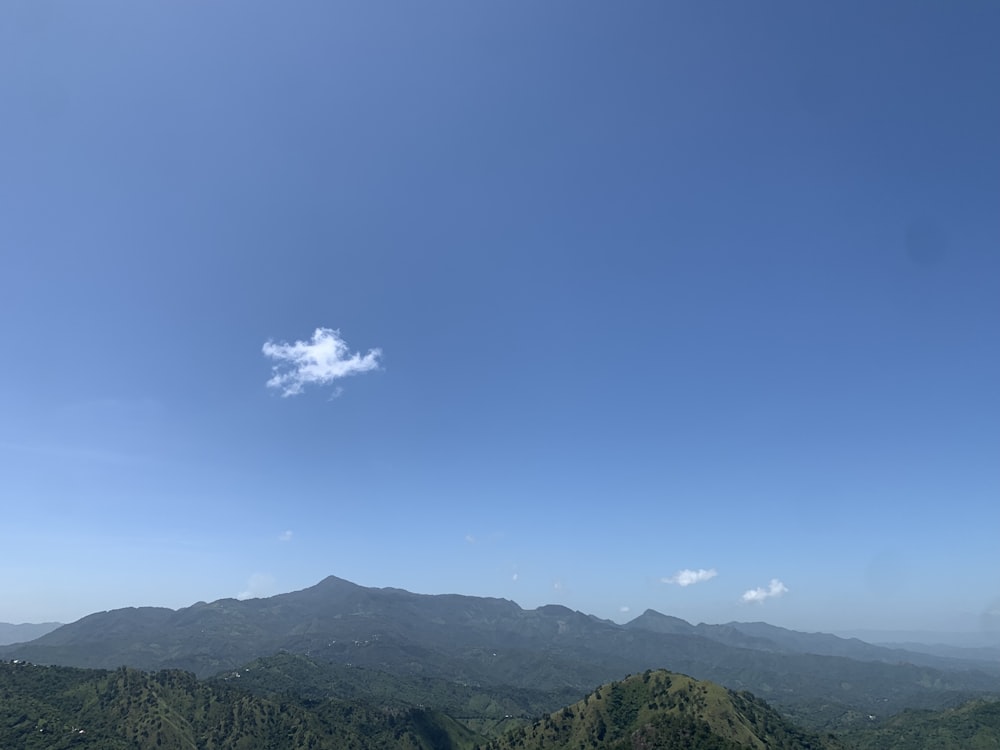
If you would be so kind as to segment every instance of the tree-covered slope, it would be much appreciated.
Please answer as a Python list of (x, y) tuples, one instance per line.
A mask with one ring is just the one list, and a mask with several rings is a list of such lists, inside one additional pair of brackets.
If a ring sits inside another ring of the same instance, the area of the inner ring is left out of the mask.
[(832, 736), (823, 737), (803, 731), (791, 725), (765, 703), (746, 693), (736, 693), (711, 683), (698, 681), (686, 676), (660, 670), (637, 675), (601, 686), (583, 700), (547, 716), (530, 726), (514, 730), (487, 745), (488, 750), (528, 750), (547, 748), (627, 750), (645, 748), (668, 750), (831, 750), (842, 747)]
[(448, 717), (431, 709), (383, 707), (329, 700), (309, 705), (293, 699), (267, 699), (225, 686), (198, 681), (194, 675), (176, 670), (150, 674), (127, 668), (110, 671), (38, 666), (0, 662), (0, 748), (7, 750), (56, 750), (91, 747), (106, 750), (200, 749), (207, 750), (298, 750), (305, 747), (315, 750), (404, 748), (413, 750), (464, 749), (483, 739)]
[[(266, 748), (273, 750), (352, 748), (356, 750), (468, 750), (473, 747), (500, 750), (517, 747), (683, 748), (698, 750), (833, 748), (837, 745), (792, 727), (768, 706), (749, 695), (663, 671), (649, 672), (602, 686), (578, 702), (529, 725), (522, 725), (492, 742), (436, 709), (405, 705), (404, 699), (413, 686), (400, 685), (396, 694), (388, 675), (370, 675), (374, 683), (366, 697), (384, 690), (386, 701), (303, 698), (286, 688), (272, 664), (262, 661), (226, 680), (199, 681), (193, 674), (176, 670), (147, 673), (124, 667), (111, 671), (0, 662), (0, 746), (6, 750), (58, 750), (89, 747), (116, 750), (178, 749), (231, 750)], [(265, 698), (229, 684), (243, 678), (273, 687)], [(298, 659), (292, 661), (300, 670), (309, 668)], [(307, 682), (304, 692), (322, 689)]]
[(511, 724), (519, 724), (578, 700), (584, 691), (565, 688), (550, 691), (512, 686), (479, 686), (436, 677), (394, 675), (376, 670), (316, 660), (302, 655), (285, 652), (256, 660), (239, 669), (224, 673), (210, 679), (265, 697), (292, 695), (310, 702), (333, 699), (399, 707), (416, 707), (431, 706), (479, 732), (493, 737)]
[(1000, 750), (1000, 701), (972, 701), (956, 708), (938, 712), (909, 710), (892, 717), (877, 727), (850, 735), (849, 740), (857, 750)]

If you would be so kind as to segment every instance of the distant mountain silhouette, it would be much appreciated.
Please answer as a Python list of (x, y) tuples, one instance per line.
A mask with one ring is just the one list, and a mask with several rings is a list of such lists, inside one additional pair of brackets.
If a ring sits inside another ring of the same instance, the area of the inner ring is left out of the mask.
[(35, 639), (52, 631), (61, 626), (61, 623), (53, 622), (48, 622), (44, 623), (24, 623), (20, 624), (0, 623), (0, 645), (6, 645), (30, 641)]

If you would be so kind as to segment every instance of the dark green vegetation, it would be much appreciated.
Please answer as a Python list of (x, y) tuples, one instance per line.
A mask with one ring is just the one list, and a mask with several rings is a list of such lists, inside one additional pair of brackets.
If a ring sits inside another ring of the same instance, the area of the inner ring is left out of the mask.
[(123, 665), (149, 670), (184, 669), (203, 677), (230, 672), (258, 659), (284, 651), (306, 657), (315, 664), (360, 667), (401, 679), (414, 699), (425, 690), (435, 702), (446, 690), (472, 689), (477, 697), (450, 695), (444, 705), (464, 716), (486, 695), (507, 696), (476, 716), (487, 723), (501, 716), (548, 711), (582, 696), (595, 685), (648, 669), (664, 668), (756, 694), (799, 723), (820, 730), (841, 731), (911, 708), (942, 709), (981, 695), (1000, 693), (1000, 674), (994, 666), (881, 647), (827, 635), (797, 633), (756, 622), (698, 626), (651, 611), (623, 626), (554, 605), (525, 611), (512, 601), (454, 595), (426, 596), (395, 589), (365, 588), (331, 576), (312, 588), (263, 599), (201, 603), (179, 610), (140, 608), (97, 613), (60, 628), (28, 644), (0, 648), (0, 654), (39, 663), (110, 669)]
[(549, 715), (529, 726), (513, 730), (488, 745), (489, 750), (504, 750), (546, 748), (607, 748), (611, 750), (654, 748), (661, 750), (736, 750), (745, 748), (755, 750), (830, 750), (843, 747), (836, 739), (805, 732), (791, 725), (765, 703), (746, 693), (735, 693), (717, 685), (664, 671), (654, 671), (602, 686), (579, 702)]
[[(363, 700), (311, 699), (290, 694), (261, 697), (220, 681), (200, 681), (190, 673), (174, 670), (146, 673), (127, 668), (110, 671), (4, 663), (0, 665), (0, 747), (7, 749), (94, 747), (116, 749), (135, 748), (268, 748), (275, 750), (306, 748), (436, 748), (440, 749), (565, 747), (582, 748), (650, 747), (701, 750), (840, 748), (832, 738), (824, 739), (792, 727), (770, 707), (751, 696), (663, 671), (648, 672), (600, 687), (581, 701), (530, 724), (516, 727), (492, 742), (439, 711), (401, 705), (395, 696), (389, 704)], [(239, 671), (273, 673), (263, 663)]]
[(491, 736), (505, 729), (557, 709), (579, 698), (579, 691), (565, 688), (548, 691), (514, 687), (478, 687), (437, 678), (414, 676), (396, 676), (370, 669), (322, 662), (300, 655), (282, 653), (255, 661), (243, 668), (217, 676), (211, 681), (224, 682), (257, 695), (293, 695), (313, 702), (330, 698), (404, 707), (432, 706), (475, 730)]
[[(944, 712), (908, 711), (840, 738), (798, 728), (757, 697), (664, 671), (649, 671), (601, 686), (577, 702), (533, 720), (511, 717), (504, 733), (495, 721), (486, 733), (473, 731), (442, 710), (408, 703), (417, 696), (431, 694), (462, 709), (490, 713), (489, 696), (436, 683), (406, 682), (358, 668), (325, 669), (300, 657), (285, 655), (257, 662), (224, 677), (204, 681), (178, 669), (147, 673), (124, 667), (111, 671), (0, 662), (0, 749), (17, 750), (87, 747), (129, 750), (186, 748), (295, 750), (306, 748), (502, 750), (550, 748), (633, 750), (649, 748), (699, 750), (907, 750), (1000, 748), (1000, 702), (975, 701)], [(498, 704), (517, 705), (516, 696), (493, 695)]]
[(356, 749), (395, 748), (419, 750), (460, 750), (472, 747), (483, 739), (442, 713), (428, 709), (387, 707), (327, 700), (310, 704), (291, 698), (261, 698), (223, 685), (204, 683), (185, 671), (166, 671), (150, 674), (127, 668), (109, 671), (1, 663), (0, 668), (0, 746), (6, 750), (24, 749), (55, 750), (90, 747), (113, 750), (201, 748), (208, 750)]
[(940, 712), (907, 710), (889, 719), (879, 727), (865, 732), (854, 732), (849, 738), (851, 745), (859, 750), (882, 750), (887, 748), (894, 750), (1000, 750), (1000, 702), (990, 701), (973, 701), (954, 709)]

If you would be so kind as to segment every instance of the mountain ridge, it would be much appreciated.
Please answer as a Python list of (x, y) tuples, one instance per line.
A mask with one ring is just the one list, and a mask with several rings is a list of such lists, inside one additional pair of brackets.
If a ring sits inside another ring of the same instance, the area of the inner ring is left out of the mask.
[(44, 664), (111, 669), (124, 665), (147, 670), (184, 669), (206, 678), (285, 650), (325, 663), (361, 666), (404, 677), (445, 679), (461, 684), (578, 692), (580, 697), (593, 686), (649, 669), (665, 668), (741, 690), (749, 690), (816, 726), (826, 726), (871, 713), (886, 714), (908, 707), (937, 708), (963, 697), (1000, 692), (1000, 670), (988, 674), (980, 664), (876, 647), (826, 634), (802, 634), (762, 623), (694, 624), (649, 609), (624, 626), (555, 604), (526, 610), (511, 600), (453, 594), (418, 594), (395, 588), (369, 588), (330, 575), (311, 587), (266, 598), (202, 602), (176, 610), (144, 606), (91, 614), (30, 642), (0, 648), (0, 654)]

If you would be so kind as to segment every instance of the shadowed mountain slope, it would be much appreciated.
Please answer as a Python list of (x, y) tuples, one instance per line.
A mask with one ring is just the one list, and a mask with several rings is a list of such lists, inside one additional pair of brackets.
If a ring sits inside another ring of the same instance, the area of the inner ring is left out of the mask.
[(256, 660), (239, 669), (209, 679), (213, 682), (223, 682), (260, 696), (292, 695), (307, 701), (333, 699), (399, 707), (432, 706), (486, 736), (495, 736), (511, 725), (517, 725), (576, 701), (580, 696), (580, 691), (568, 688), (552, 690), (508, 686), (476, 686), (436, 677), (391, 674), (376, 670), (315, 660), (302, 655), (284, 652)]

